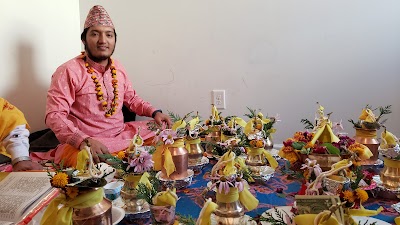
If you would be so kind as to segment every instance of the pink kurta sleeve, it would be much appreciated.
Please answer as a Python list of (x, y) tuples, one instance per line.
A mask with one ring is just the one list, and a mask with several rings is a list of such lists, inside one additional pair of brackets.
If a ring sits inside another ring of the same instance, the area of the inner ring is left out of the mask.
[(78, 148), (83, 140), (89, 136), (77, 128), (74, 124), (68, 117), (70, 114), (70, 110), (75, 100), (76, 90), (80, 88), (79, 85), (82, 82), (79, 82), (80, 76), (75, 75), (80, 70), (78, 66), (76, 66), (77, 72), (67, 68), (68, 67), (60, 66), (53, 75), (47, 97), (46, 112), (45, 122), (48, 127), (52, 129), (61, 143), (66, 143)]

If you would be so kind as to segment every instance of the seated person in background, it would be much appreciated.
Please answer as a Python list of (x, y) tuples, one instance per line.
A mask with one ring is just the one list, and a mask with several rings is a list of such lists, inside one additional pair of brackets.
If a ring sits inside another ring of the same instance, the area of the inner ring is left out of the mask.
[[(140, 98), (132, 87), (131, 83), (125, 70), (119, 62), (111, 58), (115, 48), (116, 34), (113, 23), (105, 9), (101, 6), (94, 6), (89, 12), (84, 25), (84, 29), (81, 35), (81, 39), (85, 47), (85, 52), (61, 65), (52, 76), (51, 84), (48, 90), (45, 121), (49, 128), (52, 129), (61, 144), (56, 147), (51, 154), (54, 158), (55, 163), (60, 163), (62, 159), (65, 166), (75, 166), (78, 152), (86, 144), (90, 145), (94, 161), (100, 162), (98, 155), (118, 152), (127, 148), (130, 141), (137, 132), (138, 128), (138, 122), (132, 122), (124, 123), (122, 109), (123, 104), (131, 111), (140, 116), (152, 117), (159, 124), (166, 123), (169, 127), (172, 121), (168, 116), (155, 108), (149, 103)], [(141, 135), (145, 139), (155, 135), (142, 126)], [(144, 126), (145, 122), (141, 121)]]
[(25, 118), (23, 113), (17, 108), (6, 100), (0, 97), (0, 139), (1, 143), (0, 148), (1, 154), (11, 157), (11, 161), (13, 169), (13, 171), (40, 170), (43, 169), (41, 165), (35, 162), (32, 162), (29, 156), (29, 126)]

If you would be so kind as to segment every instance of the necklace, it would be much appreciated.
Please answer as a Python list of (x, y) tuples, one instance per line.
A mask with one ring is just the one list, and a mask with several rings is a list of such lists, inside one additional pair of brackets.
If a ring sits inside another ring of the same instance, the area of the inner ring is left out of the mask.
[(115, 78), (117, 77), (116, 70), (113, 60), (110, 57), (111, 61), (111, 65), (110, 68), (112, 75), (112, 82), (114, 97), (110, 104), (110, 108), (108, 108), (108, 104), (106, 100), (104, 100), (104, 94), (102, 91), (102, 86), (94, 72), (94, 69), (90, 66), (88, 62), (86, 62), (86, 57), (84, 57), (85, 65), (86, 68), (88, 73), (91, 74), (91, 77), (94, 83), (96, 88), (94, 89), (97, 91), (96, 96), (97, 94), (97, 98), (101, 103), (102, 107), (105, 112), (105, 116), (108, 118), (115, 114), (116, 110), (116, 108), (118, 105), (117, 101), (118, 99), (118, 80)]

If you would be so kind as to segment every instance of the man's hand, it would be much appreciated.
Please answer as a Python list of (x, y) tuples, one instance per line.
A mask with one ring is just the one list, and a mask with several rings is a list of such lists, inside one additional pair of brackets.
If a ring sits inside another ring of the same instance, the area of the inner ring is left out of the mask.
[(167, 124), (167, 128), (168, 128), (172, 127), (172, 123), (170, 117), (168, 115), (164, 114), (161, 112), (157, 112), (155, 116), (154, 117), (155, 122), (160, 125), (163, 125), (161, 124), (165, 123)]
[(43, 168), (39, 163), (30, 161), (19, 161), (13, 165), (13, 171), (21, 171), (38, 170), (43, 170)]
[(91, 152), (93, 159), (94, 163), (99, 163), (100, 161), (100, 159), (98, 155), (105, 154), (110, 154), (110, 153), (108, 149), (104, 144), (97, 140), (91, 138), (87, 138), (89, 139), (87, 140), (90, 146)]

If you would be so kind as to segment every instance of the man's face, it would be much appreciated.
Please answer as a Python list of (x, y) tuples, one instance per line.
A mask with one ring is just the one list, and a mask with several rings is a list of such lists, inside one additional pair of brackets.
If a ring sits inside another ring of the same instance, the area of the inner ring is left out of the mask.
[(104, 62), (113, 54), (115, 47), (115, 35), (114, 30), (112, 27), (97, 25), (98, 26), (93, 26), (89, 28), (86, 36), (86, 41), (82, 41), (85, 45), (85, 49), (92, 60), (99, 63)]

